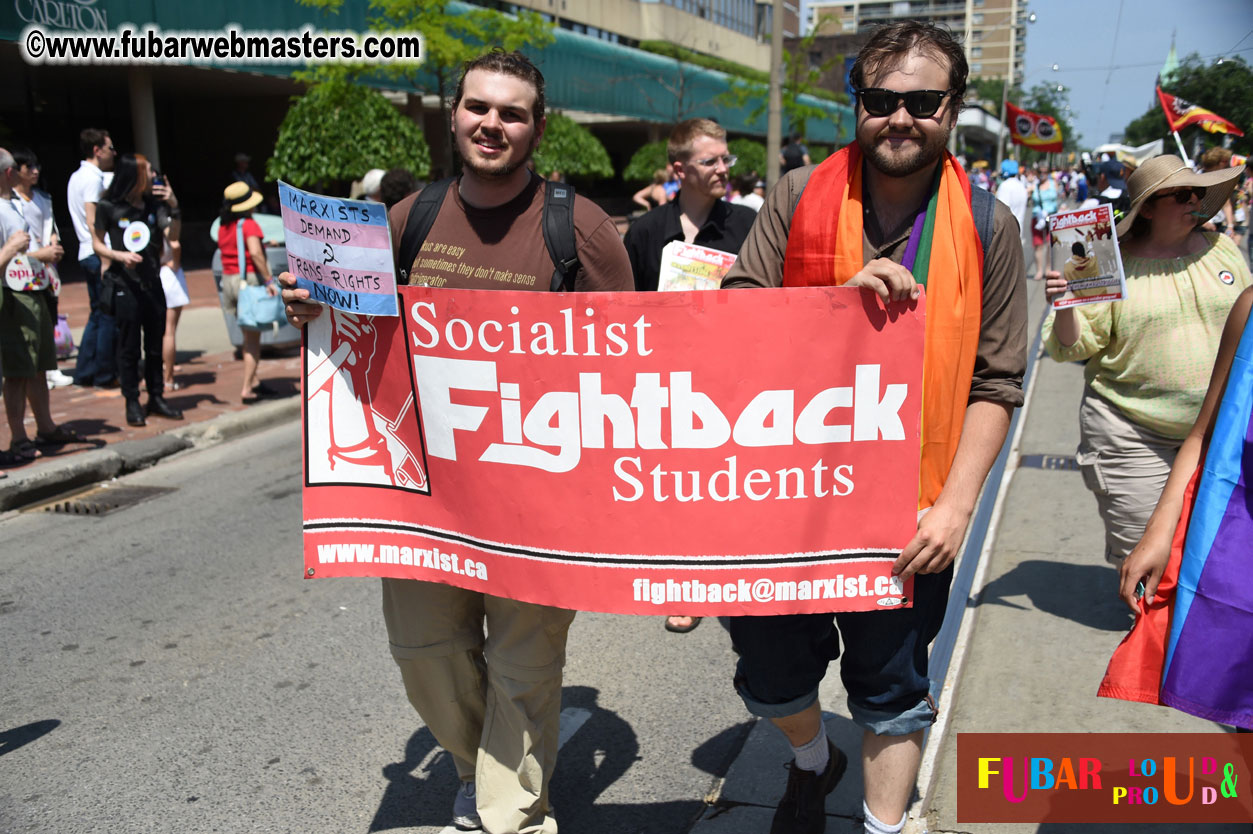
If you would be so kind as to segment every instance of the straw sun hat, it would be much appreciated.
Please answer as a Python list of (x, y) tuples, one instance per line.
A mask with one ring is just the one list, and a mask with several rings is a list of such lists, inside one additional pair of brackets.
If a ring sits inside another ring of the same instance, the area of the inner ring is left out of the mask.
[(1176, 155), (1160, 155), (1146, 161), (1130, 175), (1127, 181), (1130, 207), (1125, 216), (1117, 223), (1117, 235), (1122, 236), (1128, 233), (1144, 202), (1158, 191), (1182, 187), (1203, 187), (1207, 190), (1196, 211), (1200, 223), (1218, 213), (1229, 198), (1244, 167), (1240, 166), (1206, 173), (1196, 173)]
[(229, 206), (232, 213), (240, 213), (248, 211), (260, 204), (264, 198), (259, 192), (252, 190), (245, 182), (235, 182), (225, 188), (223, 194), (224, 200)]

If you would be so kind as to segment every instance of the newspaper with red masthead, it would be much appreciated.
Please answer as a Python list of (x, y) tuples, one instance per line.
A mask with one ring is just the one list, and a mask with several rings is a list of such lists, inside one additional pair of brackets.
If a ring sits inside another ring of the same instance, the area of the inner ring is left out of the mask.
[(704, 290), (720, 288), (722, 279), (736, 260), (735, 254), (681, 241), (672, 241), (663, 248), (658, 289), (662, 291)]
[(1052, 300), (1052, 308), (1056, 310), (1091, 303), (1118, 301), (1126, 296), (1126, 279), (1117, 240), (1112, 205), (1102, 204), (1092, 208), (1056, 213), (1049, 218), (1049, 237), (1051, 262), (1055, 270), (1062, 273), (1068, 284), (1068, 291)]

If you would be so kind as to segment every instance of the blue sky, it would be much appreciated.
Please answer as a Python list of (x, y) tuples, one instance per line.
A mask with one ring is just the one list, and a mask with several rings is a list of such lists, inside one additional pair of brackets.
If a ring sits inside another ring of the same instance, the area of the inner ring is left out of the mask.
[[(1089, 148), (1107, 142), (1111, 133), (1119, 133), (1155, 101), (1154, 81), (1169, 52), (1173, 30), (1179, 59), (1195, 51), (1212, 62), (1219, 56), (1236, 54), (1253, 65), (1253, 0), (1034, 0), (1027, 9), (1037, 15), (1036, 23), (1028, 24), (1023, 85), (1027, 89), (1042, 81), (1066, 85), (1082, 147)], [(1054, 62), (1061, 68), (1055, 73), (1049, 69)]]

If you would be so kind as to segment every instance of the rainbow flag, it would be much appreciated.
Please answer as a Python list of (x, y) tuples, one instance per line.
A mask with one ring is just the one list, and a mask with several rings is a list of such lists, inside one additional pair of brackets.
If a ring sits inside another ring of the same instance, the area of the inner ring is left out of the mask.
[(1161, 703), (1218, 722), (1253, 729), (1253, 511), (1251, 507), (1253, 479), (1253, 326), (1246, 324), (1229, 376), (1203, 467), (1181, 560), (1161, 687)]
[(1153, 602), (1141, 600), (1141, 616), (1115, 651), (1098, 692), (1099, 696), (1163, 704), (1213, 721), (1253, 729), (1253, 502), (1253, 329), (1251, 316), (1236, 352), (1204, 462), (1189, 485), (1170, 560)]

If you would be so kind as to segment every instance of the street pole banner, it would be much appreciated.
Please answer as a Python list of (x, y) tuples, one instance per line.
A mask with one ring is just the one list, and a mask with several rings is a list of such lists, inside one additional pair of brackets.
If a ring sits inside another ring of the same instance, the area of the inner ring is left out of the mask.
[(312, 300), (340, 310), (371, 316), (398, 316), (394, 259), (386, 208), (382, 203), (327, 197), (298, 189), (279, 181), (280, 208), (284, 229), (289, 272), (296, 277), (297, 287), (308, 291)]
[(331, 309), (306, 327), (304, 363), (304, 552), (307, 577), (385, 576), (439, 582), (504, 597), (574, 609), (636, 614), (748, 615), (889, 609), (912, 604), (912, 583), (891, 576), (891, 565), (917, 530), (924, 300), (893, 305), (886, 313), (871, 291), (832, 287), (745, 291), (580, 294), (457, 290), (402, 286), (399, 318), (363, 316)]

